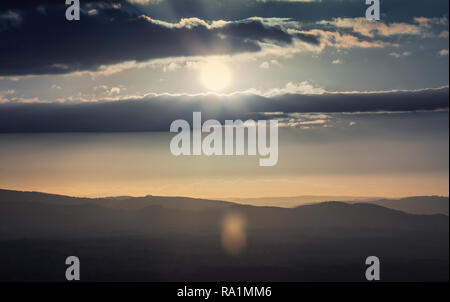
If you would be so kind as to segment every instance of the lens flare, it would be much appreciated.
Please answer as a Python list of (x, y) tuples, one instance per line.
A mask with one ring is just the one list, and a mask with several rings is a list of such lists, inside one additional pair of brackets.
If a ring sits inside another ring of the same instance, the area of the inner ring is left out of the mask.
[(233, 213), (225, 216), (223, 221), (222, 228), (222, 236), (221, 240), (223, 248), (230, 254), (236, 255), (242, 252), (245, 248), (247, 244), (246, 225), (246, 220), (242, 215)]

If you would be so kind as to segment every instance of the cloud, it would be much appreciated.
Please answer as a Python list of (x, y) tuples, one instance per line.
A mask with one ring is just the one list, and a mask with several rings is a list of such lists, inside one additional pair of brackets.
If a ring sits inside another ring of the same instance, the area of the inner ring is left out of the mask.
[[(260, 0), (169, 0), (155, 1), (151, 0), (143, 6), (155, 18), (165, 20), (176, 20), (187, 17), (194, 16), (204, 19), (215, 20), (215, 19), (234, 20), (244, 19), (255, 16), (287, 18), (302, 22), (313, 22), (324, 19), (327, 20), (338, 17), (360, 17), (364, 16), (364, 3), (360, 0)], [(438, 16), (448, 15), (448, 3), (442, 0), (438, 1), (433, 1), (426, 5), (423, 5), (423, 0), (397, 0), (395, 1), (382, 1), (382, 11), (387, 13), (383, 15), (383, 19), (409, 21), (412, 16), (420, 16), (430, 18)]]
[(332, 127), (331, 123), (333, 119), (332, 115), (320, 114), (312, 114), (290, 113), (286, 114), (282, 113), (275, 116), (279, 123), (279, 127), (286, 128), (298, 128), (306, 130), (309, 129), (314, 129), (319, 127), (323, 128)]
[(0, 91), (0, 103), (7, 102), (9, 102), (9, 98), (6, 98), (6, 96), (13, 95), (15, 92), (15, 90), (9, 89), (11, 90)]
[(126, 0), (129, 2), (135, 4), (141, 4), (141, 5), (153, 3), (158, 3), (163, 1), (165, 0)]
[(22, 21), (22, 17), (18, 12), (11, 10), (7, 10), (9, 11), (3, 12), (0, 11), (0, 33), (11, 28), (15, 28), (19, 27)]
[[(134, 10), (142, 9), (150, 13), (156, 19), (173, 21), (193, 16), (206, 20), (239, 20), (255, 16), (268, 17), (290, 18), (302, 22), (313, 22), (324, 19), (329, 20), (338, 17), (360, 17), (364, 15), (364, 5), (361, 0), (340, 0), (300, 1), (291, 0), (281, 1), (235, 0), (141, 0), (132, 1), (120, 0), (81, 0), (82, 5), (88, 3), (120, 3), (124, 8), (132, 6)], [(432, 18), (448, 15), (448, 3), (444, 1), (433, 1), (423, 6), (423, 0), (397, 0), (382, 2), (382, 11), (387, 12), (382, 19), (409, 21), (412, 16)], [(36, 7), (36, 0), (21, 0), (19, 1), (0, 1), (0, 10), (17, 9), (29, 6)], [(59, 4), (65, 2), (60, 0), (39, 0), (40, 5)], [(135, 2), (146, 2), (141, 5)]]
[(120, 94), (121, 90), (119, 87), (113, 87), (109, 90), (108, 94), (112, 95), (115, 94)]
[[(216, 119), (220, 121), (227, 119), (245, 119), (289, 118), (297, 122), (307, 122), (299, 125), (304, 127), (316, 124), (324, 125), (327, 115), (331, 113), (391, 112), (407, 112), (444, 109), (449, 110), (449, 87), (411, 91), (367, 92), (324, 92), (320, 94), (299, 94), (295, 91), (312, 88), (305, 83), (287, 85), (285, 94), (273, 94), (269, 96), (247, 93), (241, 93), (228, 96), (222, 96), (210, 94), (192, 96), (186, 95), (149, 95), (139, 98), (125, 100), (78, 103), (19, 103), (11, 102), (0, 104), (0, 133), (23, 132), (122, 132), (145, 131), (168, 131), (171, 122), (177, 119), (191, 120), (193, 111), (201, 111), (204, 119)], [(305, 119), (305, 114), (310, 114), (309, 118)]]
[(276, 66), (279, 67), (282, 65), (277, 61), (279, 60), (272, 59), (274, 60), (266, 61), (262, 62), (259, 67), (262, 69), (268, 69), (272, 66)]
[[(82, 1), (82, 22), (69, 22), (57, 16), (64, 15), (65, 6), (59, 2), (47, 0), (39, 5), (39, 10), (34, 6), (19, 5), (8, 9), (2, 15), (14, 16), (21, 21), (17, 26), (11, 26), (10, 22), (0, 18), (0, 27), (9, 26), (7, 31), (0, 31), (0, 39), (7, 42), (2, 45), (1, 54), (9, 59), (0, 61), (0, 77), (12, 77), (48, 74), (79, 74), (87, 72), (93, 76), (115, 74), (127, 69), (153, 66), (155, 60), (227, 55), (233, 56), (244, 55), (263, 57), (268, 56), (287, 57), (306, 52), (321, 53), (327, 46), (339, 49), (397, 47), (398, 44), (373, 38), (376, 32), (383, 35), (401, 32), (406, 24), (375, 25), (365, 30), (360, 19), (345, 18), (327, 22), (341, 28), (355, 25), (362, 37), (350, 33), (313, 28), (309, 28), (302, 23), (288, 18), (275, 18), (253, 17), (241, 20), (209, 20), (198, 18), (183, 18), (177, 22), (171, 22), (155, 19), (124, 2)], [(172, 71), (183, 67), (175, 62), (164, 67), (164, 71)], [(421, 24), (434, 24), (439, 22), (423, 18), (415, 22)], [(276, 65), (267, 60), (261, 67), (266, 69)]]
[(296, 32), (319, 37), (319, 46), (315, 48), (318, 52), (322, 51), (326, 47), (331, 47), (339, 49), (366, 48), (377, 48), (394, 47), (398, 47), (398, 44), (377, 40), (373, 41), (363, 40), (354, 35), (346, 33), (342, 33), (338, 32), (319, 29), (313, 29), (311, 30), (290, 30), (290, 32)]
[(304, 81), (299, 83), (295, 83), (289, 82), (284, 88), (278, 89), (280, 88), (272, 89), (262, 94), (263, 95), (267, 97), (271, 97), (283, 95), (288, 94), (309, 94), (307, 95), (322, 94), (326, 91), (322, 88), (316, 87), (306, 81)]
[(443, 49), (441, 50), (437, 53), (441, 56), (448, 56), (449, 54), (449, 50), (447, 49)]
[(391, 56), (398, 59), (398, 58), (408, 56), (412, 55), (411, 54), (410, 52), (404, 51), (406, 52), (399, 53), (393, 52), (389, 54)]
[[(63, 17), (65, 5), (46, 6), (46, 16), (34, 9), (24, 9), (20, 11), (21, 21), (19, 26), (11, 27), (6, 31), (0, 31), (0, 39), (6, 42), (2, 43), (1, 55), (9, 60), (0, 60), (0, 76), (15, 76), (49, 74), (65, 74), (80, 71), (96, 71), (104, 66), (115, 65), (130, 61), (139, 62), (162, 58), (217, 55), (260, 52), (262, 43), (277, 45), (281, 47), (293, 44), (294, 39), (313, 44), (318, 42), (311, 36), (291, 35), (278, 25), (269, 26), (260, 20), (250, 19), (235, 21), (207, 21), (196, 18), (188, 18), (172, 23), (153, 19), (144, 14), (134, 14), (122, 9), (106, 6), (101, 9), (95, 8), (95, 14), (92, 2), (82, 13), (82, 21), (67, 22)], [(1, 18), (0, 26), (9, 26), (7, 22)]]
[(372, 38), (376, 36), (382, 36), (386, 37), (402, 35), (413, 35), (425, 37), (433, 37), (434, 35), (430, 30), (433, 25), (437, 25), (444, 26), (448, 25), (448, 20), (446, 17), (438, 18), (432, 18), (418, 17), (414, 18), (414, 24), (401, 22), (383, 23), (385, 22), (374, 22), (370, 21), (365, 18), (359, 17), (361, 18), (336, 18), (331, 21), (323, 20), (318, 22), (318, 24), (325, 25), (331, 25), (338, 28), (345, 28), (350, 29), (355, 33)]
[(444, 25), (442, 26), (448, 25), (448, 20), (446, 17), (436, 18), (438, 17), (431, 18), (421, 17), (418, 17), (414, 18), (414, 21), (420, 24), (421, 26), (429, 28), (433, 25)]
[(270, 67), (270, 63), (266, 61), (264, 62), (262, 62), (259, 67), (262, 69), (269, 69)]
[(256, 0), (254, 1), (261, 2), (319, 2), (322, 0)]
[(106, 85), (100, 85), (95, 87), (92, 89), (96, 92), (99, 92), (107, 96), (119, 95), (123, 90), (127, 90), (123, 87), (118, 87), (116, 86), (110, 87)]
[(375, 37), (375, 35), (386, 36), (399, 35), (403, 35), (407, 34), (412, 35), (417, 35), (421, 33), (420, 28), (416, 25), (404, 23), (398, 23), (386, 24), (382, 22), (373, 22), (369, 21), (365, 18), (337, 18), (331, 21), (321, 21), (317, 23), (322, 24), (327, 24), (332, 25), (339, 28), (351, 28), (353, 32), (358, 33), (364, 36), (371, 37)]

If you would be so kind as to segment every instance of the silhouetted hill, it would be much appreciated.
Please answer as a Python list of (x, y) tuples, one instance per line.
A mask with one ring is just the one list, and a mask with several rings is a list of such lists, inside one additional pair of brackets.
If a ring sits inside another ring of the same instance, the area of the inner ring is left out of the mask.
[(419, 196), (396, 199), (376, 198), (372, 197), (340, 196), (295, 196), (291, 197), (275, 197), (253, 198), (233, 198), (228, 200), (239, 203), (260, 206), (272, 206), (293, 207), (324, 202), (339, 201), (349, 203), (370, 203), (412, 214), (440, 214), (449, 215), (449, 197), (429, 196)]
[(449, 198), (436, 196), (422, 196), (410, 197), (399, 199), (380, 199), (364, 197), (350, 197), (342, 196), (338, 197), (328, 196), (307, 196), (272, 198), (264, 198), (244, 199), (234, 198), (235, 202), (189, 198), (185, 197), (166, 197), (156, 196), (134, 197), (128, 196), (97, 198), (82, 198), (36, 192), (24, 192), (0, 189), (0, 201), (21, 201), (68, 205), (87, 204), (96, 204), (104, 207), (131, 210), (136, 210), (155, 205), (159, 205), (166, 208), (192, 210), (202, 210), (206, 208), (217, 207), (227, 207), (238, 204), (246, 204), (256, 206), (285, 207), (295, 207), (295, 204), (308, 205), (329, 202), (343, 202), (352, 204), (359, 203), (368, 203), (413, 214), (423, 215), (440, 214), (449, 215)]
[(208, 200), (180, 197), (164, 197), (156, 196), (134, 197), (125, 196), (119, 197), (95, 198), (88, 198), (70, 197), (61, 195), (49, 194), (37, 192), (25, 192), (9, 190), (0, 190), (0, 202), (4, 201), (15, 202), (37, 202), (46, 204), (67, 205), (96, 204), (103, 207), (130, 210), (136, 210), (151, 206), (158, 205), (168, 208), (191, 210), (200, 210), (213, 207), (227, 207), (233, 204), (225, 201)]
[(0, 202), (38, 202), (52, 204), (60, 204), (65, 205), (78, 204), (82, 204), (91, 202), (88, 198), (81, 198), (52, 194), (38, 192), (34, 192), (6, 190), (0, 189)]
[[(0, 281), (35, 281), (64, 280), (64, 258), (70, 255), (78, 255), (82, 261), (84, 281), (291, 281), (364, 281), (365, 258), (372, 255), (380, 256), (384, 281), (448, 281), (448, 253), (449, 217), (444, 215), (413, 215), (371, 204), (357, 203), (329, 202), (293, 208), (259, 207), (196, 199), (147, 197), (126, 199), (98, 199), (75, 198), (37, 193), (0, 191)], [(223, 235), (224, 219), (230, 215), (241, 218), (243, 225), (244, 247), (237, 255), (224, 248)], [(130, 200), (135, 203), (131, 206), (122, 204)]]
[(305, 205), (323, 202), (338, 201), (351, 203), (356, 202), (366, 202), (373, 201), (381, 199), (381, 197), (375, 198), (377, 197), (350, 196), (334, 196), (306, 195), (301, 196), (279, 197), (270, 197), (248, 198), (226, 198), (225, 200), (241, 204), (245, 204), (257, 206), (275, 206), (291, 208), (300, 206)]
[(210, 200), (181, 197), (169, 197), (149, 196), (144, 197), (133, 197), (117, 199), (98, 199), (92, 200), (93, 203), (106, 207), (130, 210), (137, 210), (152, 206), (161, 206), (165, 208), (174, 209), (196, 211), (212, 208), (223, 208), (231, 206), (232, 203), (221, 201)]
[(449, 215), (449, 197), (427, 196), (418, 196), (416, 197), (411, 197), (400, 199), (384, 199), (373, 201), (371, 203), (382, 206), (402, 211), (413, 214), (442, 214)]

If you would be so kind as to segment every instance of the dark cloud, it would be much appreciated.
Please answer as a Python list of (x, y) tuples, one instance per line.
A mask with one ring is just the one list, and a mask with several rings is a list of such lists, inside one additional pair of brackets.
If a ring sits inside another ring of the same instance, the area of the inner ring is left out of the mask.
[[(101, 66), (133, 60), (142, 61), (157, 58), (222, 54), (231, 54), (245, 52), (256, 52), (261, 50), (258, 42), (267, 41), (283, 45), (292, 44), (293, 37), (276, 25), (270, 26), (253, 19), (232, 22), (213, 27), (208, 26), (202, 20), (187, 22), (182, 26), (155, 21), (129, 8), (116, 9), (109, 5), (89, 2), (84, 4), (81, 21), (65, 21), (65, 5), (49, 5), (39, 9), (35, 6), (27, 6), (16, 9), (3, 10), (2, 14), (13, 14), (18, 20), (12, 25), (10, 18), (0, 18), (0, 40), (2, 44), (0, 51), (0, 76), (12, 76), (36, 74), (62, 74), (76, 71), (95, 70)], [(296, 36), (295, 38), (314, 44), (318, 43), (317, 38), (309, 36)], [(89, 9), (98, 8), (94, 15), (87, 15)]]
[(56, 103), (10, 103), (0, 104), (0, 133), (28, 132), (108, 132), (168, 131), (170, 125), (173, 120), (180, 119), (191, 120), (193, 111), (201, 111), (204, 120), (213, 118), (222, 121), (226, 119), (267, 119), (263, 112), (304, 113), (320, 112), (325, 113), (386, 111), (410, 111), (448, 109), (449, 105), (448, 96), (449, 88), (405, 92), (367, 93), (308, 95), (285, 95), (269, 98), (261, 96), (240, 94), (230, 97), (208, 96), (160, 96), (136, 100), (72, 104)]
[[(64, 4), (67, 0), (38, 0), (40, 1), (32, 0), (18, 0), (14, 1), (0, 1), (0, 10), (20, 9), (31, 8), (35, 8), (39, 6), (58, 5)], [(125, 0), (80, 0), (80, 4), (85, 5), (96, 5), (96, 4), (100, 5), (115, 4), (119, 4), (123, 5), (128, 2)]]
[[(367, 7), (364, 0), (320, 0), (308, 2), (283, 1), (269, 0), (265, 1), (251, 0), (165, 0), (157, 2), (155, 1), (141, 7), (151, 13), (156, 18), (168, 20), (177, 20), (184, 17), (191, 16), (195, 16), (206, 19), (215, 19), (238, 20), (255, 16), (266, 17), (266, 18), (273, 17), (290, 18), (302, 22), (314, 22), (320, 20), (327, 20), (340, 17), (352, 18), (365, 16), (365, 11)], [(389, 22), (396, 21), (412, 21), (412, 18), (417, 16), (432, 17), (441, 17), (444, 15), (448, 16), (449, 4), (447, 0), (442, 0), (428, 1), (425, 5), (423, 0), (396, 0), (394, 1), (381, 1), (382, 13), (383, 21)]]
[[(64, 19), (66, 6), (62, 0), (42, 0), (38, 2), (25, 0), (21, 1), (0, 1), (0, 76), (17, 76), (35, 74), (62, 74), (78, 71), (97, 70), (100, 66), (134, 60), (141, 61), (157, 58), (181, 56), (202, 56), (218, 54), (232, 54), (246, 52), (257, 52), (261, 50), (259, 42), (266, 41), (283, 45), (291, 45), (294, 38), (313, 45), (318, 45), (320, 36), (303, 33), (289, 34), (276, 24), (248, 18), (256, 16), (264, 18), (280, 17), (300, 21), (304, 30), (317, 28), (316, 20), (329, 20), (337, 17), (344, 18), (363, 17), (366, 6), (362, 0), (351, 0), (345, 1), (329, 0), (306, 2), (239, 0), (173, 0), (151, 1), (146, 5), (133, 4), (124, 0), (81, 0), (83, 12), (80, 21), (69, 22)], [(399, 0), (383, 3), (383, 22), (412, 20), (415, 16), (432, 17), (448, 16), (448, 1), (433, 1), (425, 5), (420, 1)], [(212, 28), (200, 23), (182, 27), (153, 21), (160, 20), (178, 23), (183, 18), (193, 17), (208, 21), (217, 20), (233, 20), (222, 26)], [(149, 16), (154, 19), (138, 17), (143, 15)]]
[(301, 40), (308, 43), (315, 45), (319, 45), (320, 43), (320, 36), (316, 35), (309, 34), (303, 33), (296, 33), (294, 36), (300, 40)]

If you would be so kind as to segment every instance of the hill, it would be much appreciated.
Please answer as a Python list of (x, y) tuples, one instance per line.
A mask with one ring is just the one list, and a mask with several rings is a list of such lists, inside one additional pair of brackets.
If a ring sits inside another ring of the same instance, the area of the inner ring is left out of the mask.
[(243, 204), (266, 206), (280, 206), (289, 208), (298, 207), (298, 206), (333, 201), (339, 201), (349, 203), (370, 203), (412, 214), (440, 214), (449, 215), (449, 197), (431, 196), (418, 196), (396, 199), (392, 199), (369, 197), (347, 196), (295, 196), (291, 197), (274, 197), (252, 198), (232, 198), (227, 200)]
[[(82, 280), (87, 281), (323, 281), (364, 281), (365, 257), (375, 255), (381, 258), (383, 281), (448, 281), (449, 217), (444, 215), (413, 215), (372, 204), (360, 203), (327, 202), (294, 208), (256, 207), (216, 201), (176, 198), (142, 197), (132, 201), (133, 206), (125, 206), (121, 203), (130, 199), (90, 199), (32, 193), (0, 191), (0, 281), (63, 281), (64, 258), (71, 254), (80, 257), (83, 269)], [(229, 248), (230, 239), (232, 245), (240, 244), (239, 252)]]
[(382, 206), (402, 211), (413, 214), (440, 214), (449, 215), (449, 197), (429, 196), (417, 196), (415, 197), (411, 197), (399, 199), (384, 199), (373, 201), (371, 203)]

